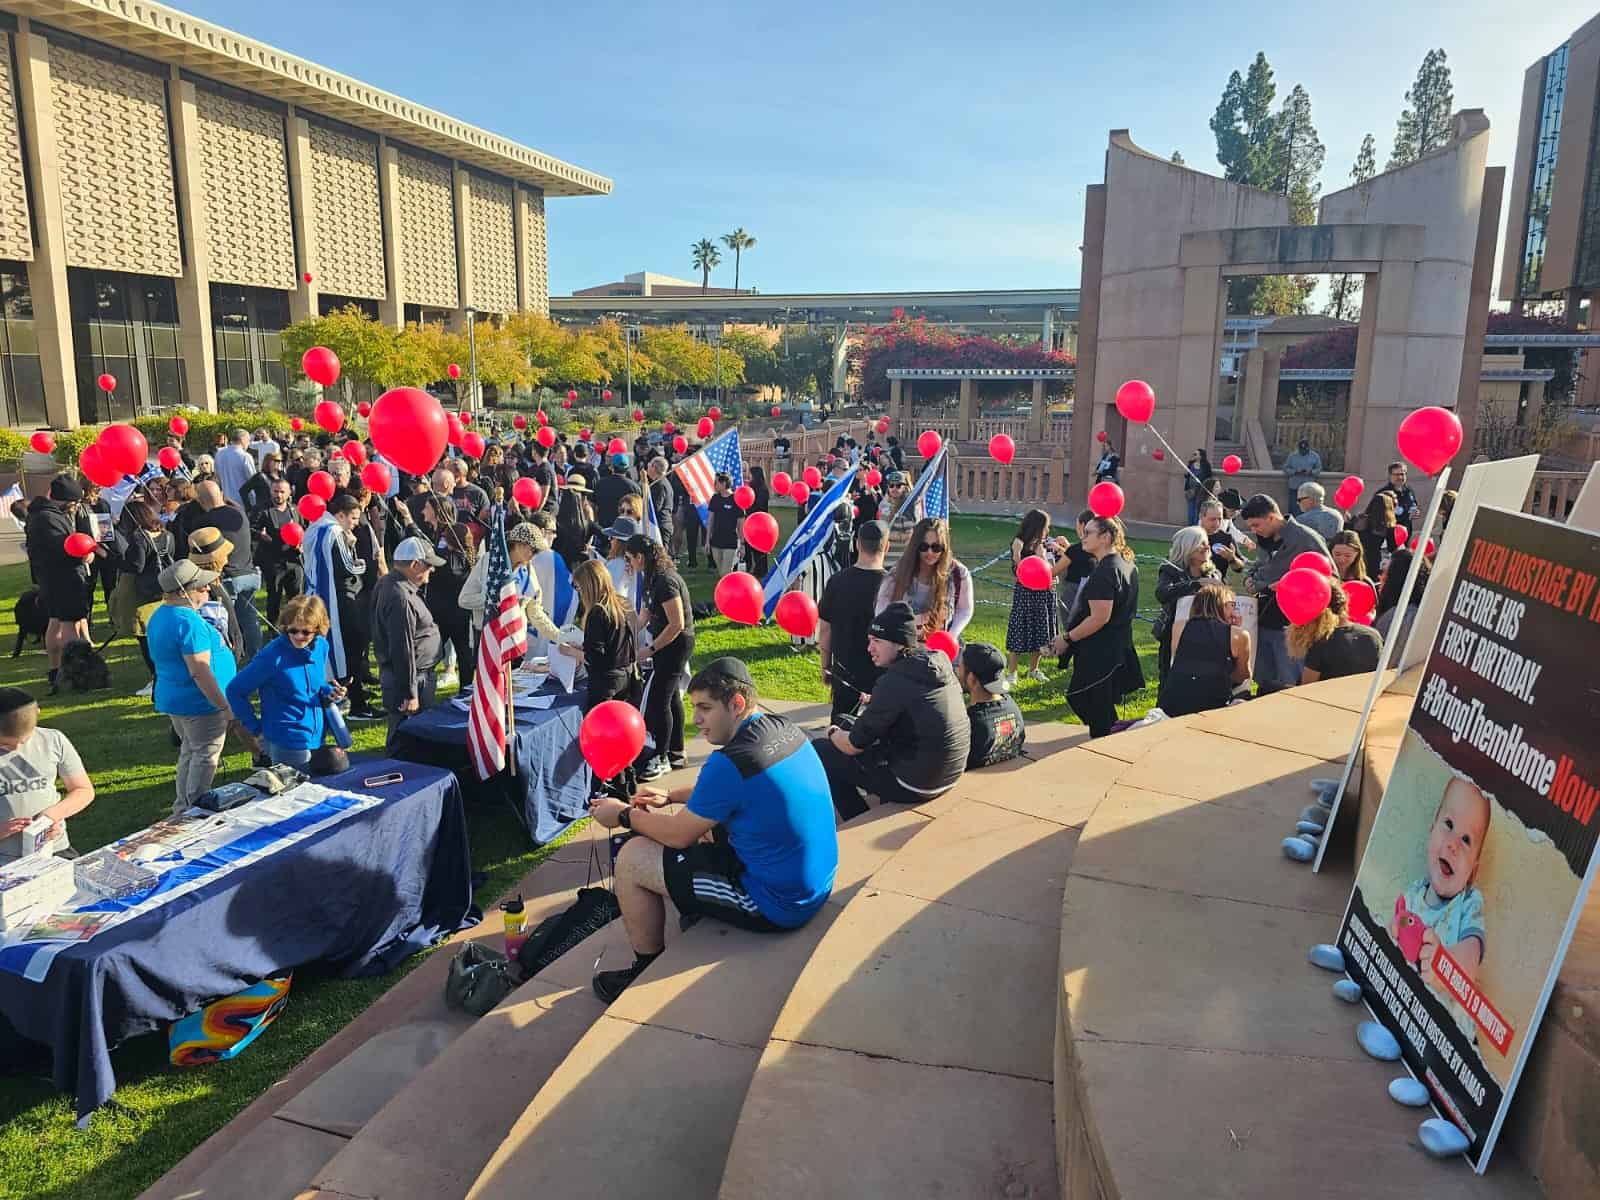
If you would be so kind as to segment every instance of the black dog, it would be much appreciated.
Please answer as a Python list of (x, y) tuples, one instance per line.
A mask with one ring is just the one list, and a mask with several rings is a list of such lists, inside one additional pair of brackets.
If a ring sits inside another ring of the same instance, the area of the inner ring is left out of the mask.
[(105, 689), (111, 687), (110, 670), (100, 651), (87, 641), (79, 639), (68, 643), (63, 650), (59, 679), (75, 692)]
[(40, 600), (40, 594), (38, 588), (30, 588), (21, 595), (14, 605), (14, 619), (18, 629), (16, 642), (11, 657), (18, 658), (23, 650), (25, 639), (32, 637), (36, 644), (41, 644), (49, 622)]

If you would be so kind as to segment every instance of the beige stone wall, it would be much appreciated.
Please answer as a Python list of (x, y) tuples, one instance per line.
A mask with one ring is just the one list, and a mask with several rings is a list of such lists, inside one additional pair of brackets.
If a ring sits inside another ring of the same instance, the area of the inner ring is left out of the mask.
[(544, 193), (529, 188), (525, 193), (527, 200), (527, 218), (525, 223), (523, 251), (525, 264), (525, 277), (528, 281), (528, 293), (524, 298), (524, 308), (547, 316), (549, 309), (547, 236)]
[(376, 141), (358, 137), (313, 122), (309, 129), (311, 172), (311, 211), (314, 258), (310, 266), (318, 291), (381, 300), (386, 294)]
[(51, 44), (49, 59), (65, 249), (68, 265), (177, 277), (182, 267), (171, 159), (165, 80), (160, 76)]
[(402, 152), (397, 155), (397, 222), (400, 241), (401, 295), (406, 303), (453, 309), (460, 305), (451, 170), (450, 166)]
[(283, 116), (273, 110), (242, 102), (202, 88), (196, 90), (205, 230), (210, 250), (210, 280), (288, 291), (293, 286), (296, 273)]
[(516, 250), (511, 186), (471, 172), (469, 176), (469, 188), (471, 253), (469, 259), (471, 275), (470, 292), (475, 307), (482, 311), (505, 313), (516, 311), (518, 307)]
[(33, 256), (27, 197), (22, 165), (18, 118), (11, 67), (11, 42), (8, 34), (0, 31), (0, 258), (31, 260)]

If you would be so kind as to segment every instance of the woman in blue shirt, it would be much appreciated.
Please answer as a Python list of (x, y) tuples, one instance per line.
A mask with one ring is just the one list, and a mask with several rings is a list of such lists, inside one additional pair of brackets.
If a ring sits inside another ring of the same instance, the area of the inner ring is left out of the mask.
[(212, 785), (230, 723), (230, 711), (224, 690), (236, 674), (236, 662), (221, 633), (198, 613), (219, 574), (182, 558), (161, 571), (158, 578), (164, 601), (147, 622), (147, 637), (155, 669), (154, 705), (157, 711), (168, 715), (179, 741), (174, 813), (183, 813)]
[[(342, 696), (344, 689), (328, 679), (329, 617), (321, 598), (309, 593), (284, 602), (280, 616), (280, 635), (262, 648), (225, 689), (233, 715), (247, 736), (254, 741), (257, 752), (266, 754), (273, 763), (304, 767), (322, 743), (326, 729), (325, 703)], [(261, 706), (259, 718), (250, 698), (259, 691)]]

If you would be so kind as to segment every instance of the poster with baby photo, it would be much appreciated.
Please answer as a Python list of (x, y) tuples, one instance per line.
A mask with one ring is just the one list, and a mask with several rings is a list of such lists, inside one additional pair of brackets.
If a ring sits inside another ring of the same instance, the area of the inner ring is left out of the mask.
[(1595, 872), (1600, 819), (1600, 742), (1594, 735), (1600, 691), (1600, 537), (1523, 514), (1481, 508), (1470, 530), (1449, 530), (1468, 539), (1395, 763), (1361, 861), (1338, 943), (1368, 1007), (1399, 1041), (1406, 1065), (1428, 1089), (1437, 1114), (1455, 1123), (1469, 1139), (1468, 1157), (1478, 1171), (1485, 1170)]

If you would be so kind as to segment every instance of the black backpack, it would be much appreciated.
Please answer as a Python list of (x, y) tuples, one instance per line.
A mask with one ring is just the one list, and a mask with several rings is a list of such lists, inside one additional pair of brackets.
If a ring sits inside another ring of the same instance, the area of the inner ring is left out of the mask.
[(621, 916), (620, 907), (612, 892), (602, 887), (585, 887), (578, 890), (576, 900), (569, 908), (542, 921), (536, 926), (518, 951), (517, 960), (524, 979), (530, 978), (591, 935)]

